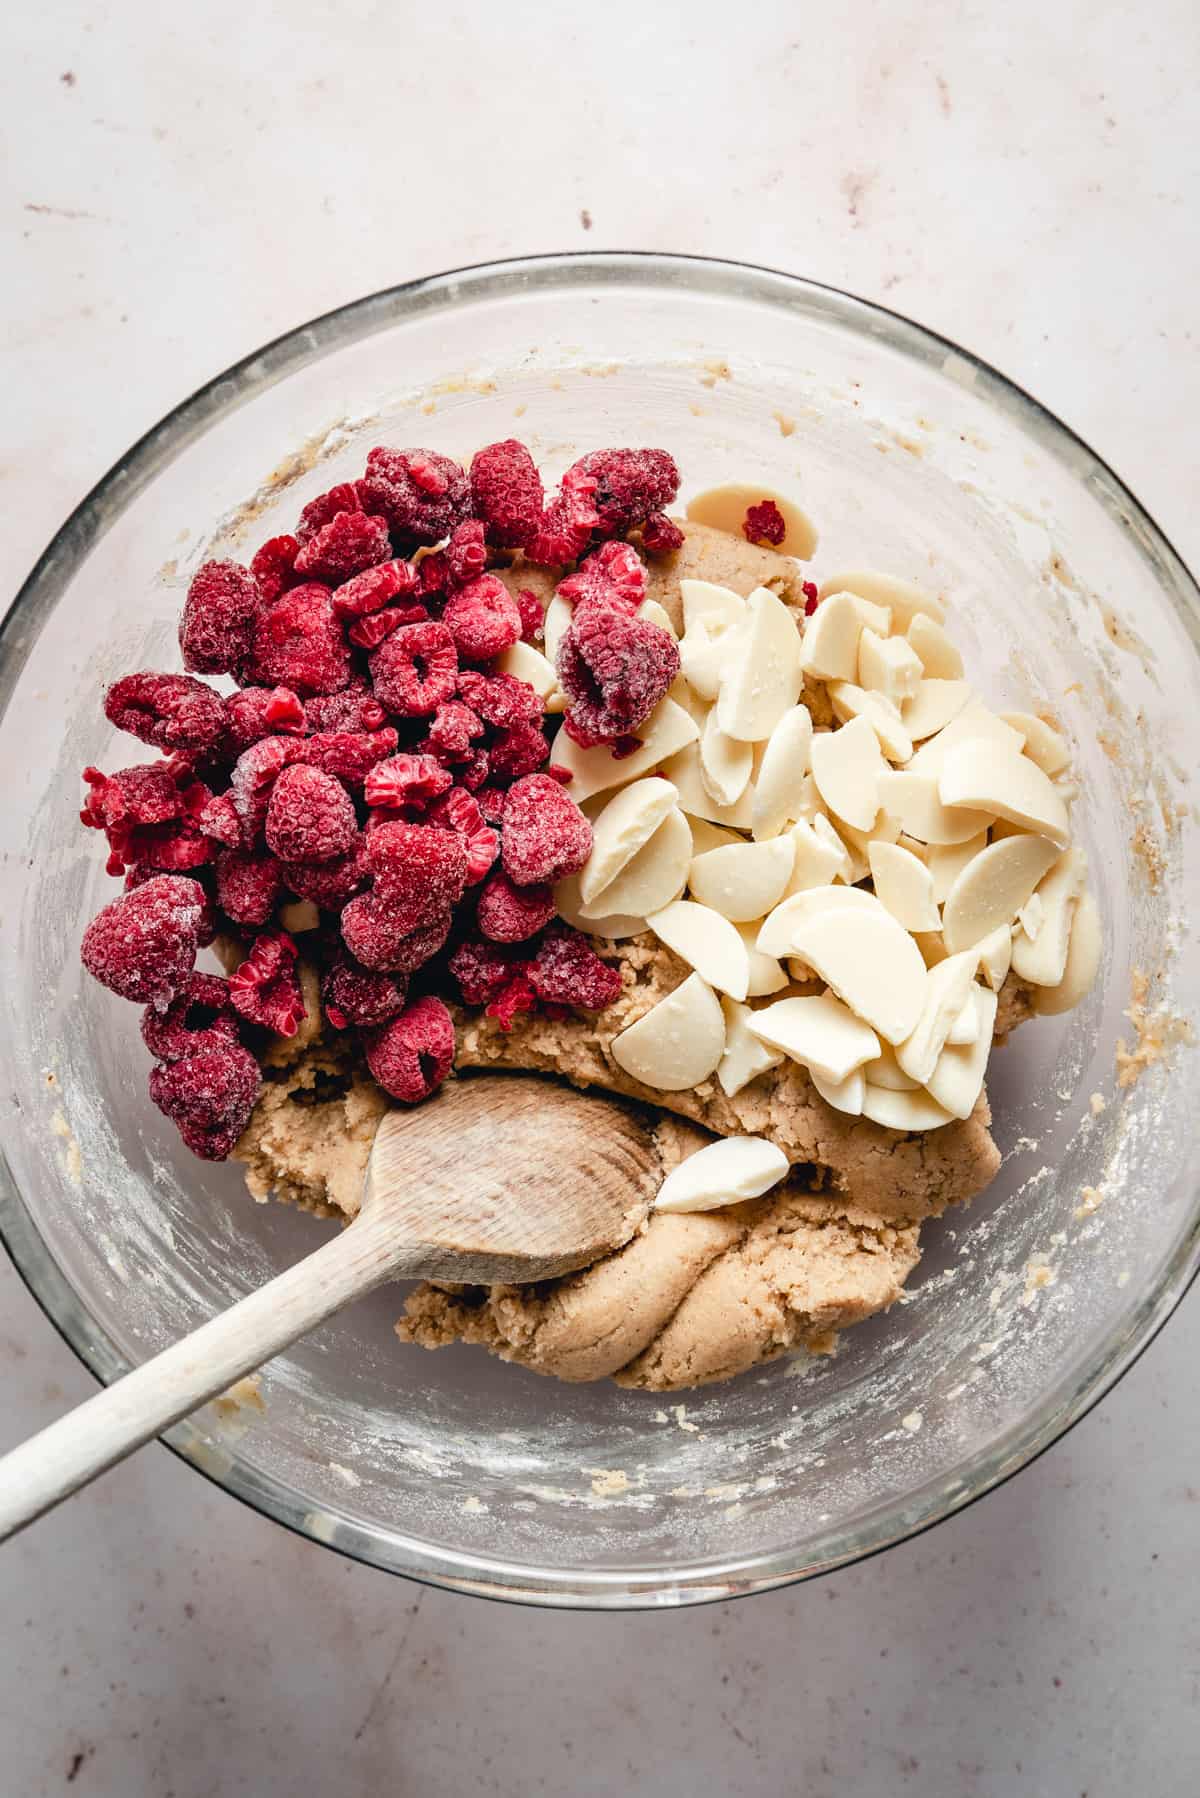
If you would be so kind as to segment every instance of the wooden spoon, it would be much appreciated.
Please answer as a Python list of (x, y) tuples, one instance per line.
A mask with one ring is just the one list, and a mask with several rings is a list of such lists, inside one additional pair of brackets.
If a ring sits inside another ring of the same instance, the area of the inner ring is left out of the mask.
[(360, 1211), (347, 1229), (297, 1264), (0, 1459), (0, 1541), (6, 1538), (355, 1299), (392, 1279), (429, 1278), (471, 1284), (535, 1282), (581, 1268), (630, 1239), (642, 1222), (663, 1177), (653, 1118), (637, 1109), (531, 1077), (486, 1076), (450, 1082), (437, 1097), (414, 1110), (388, 1112), (380, 1124), (368, 1162)]

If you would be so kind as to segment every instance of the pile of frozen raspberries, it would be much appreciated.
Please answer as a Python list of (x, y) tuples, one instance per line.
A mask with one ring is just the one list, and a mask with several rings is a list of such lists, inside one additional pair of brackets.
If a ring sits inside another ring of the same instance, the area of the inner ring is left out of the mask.
[[(333, 1030), (356, 1033), (372, 1075), (394, 1099), (415, 1104), (439, 1087), (454, 1061), (454, 1022), (438, 992), (454, 990), (510, 1027), (515, 1015), (538, 1007), (601, 1010), (620, 992), (619, 973), (556, 915), (553, 885), (585, 864), (592, 830), (552, 759), (552, 729), (626, 753), (679, 669), (672, 636), (637, 614), (645, 590), (643, 555), (669, 555), (683, 539), (663, 510), (679, 489), (676, 464), (663, 450), (602, 450), (575, 462), (549, 500), (529, 451), (512, 439), (480, 450), (468, 470), (435, 451), (372, 449), (362, 479), (336, 486), (304, 507), (294, 533), (266, 541), (250, 562), (208, 561), (192, 579), (178, 630), (185, 673), (132, 672), (108, 688), (103, 706), (110, 722), (161, 752), (160, 759), (107, 775), (88, 767), (83, 823), (106, 834), (109, 874), (124, 875), (125, 892), (92, 920), (81, 944), (85, 967), (116, 994), (145, 1006), (141, 1033), (154, 1058), (150, 1095), (200, 1157), (228, 1156), (254, 1108), (267, 1033), (294, 1035), (306, 1017), (295, 940), (278, 918), (304, 916), (306, 961), (318, 967), (323, 1015)], [(516, 642), (542, 640), (543, 605), (519, 584), (522, 563), (564, 572), (556, 591), (574, 607), (556, 662), (566, 713), (547, 721), (538, 692), (497, 665)], [(244, 958), (228, 979), (194, 971), (198, 951), (220, 934), (237, 942)], [(197, 676), (233, 677), (225, 693)]]

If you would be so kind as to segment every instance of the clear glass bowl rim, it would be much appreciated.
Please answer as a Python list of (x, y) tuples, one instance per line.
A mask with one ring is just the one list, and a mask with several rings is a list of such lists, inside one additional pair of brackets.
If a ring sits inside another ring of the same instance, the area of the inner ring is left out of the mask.
[[(1200, 590), (1187, 567), (1146, 510), (1102, 458), (1039, 401), (970, 351), (896, 312), (805, 277), (731, 260), (649, 252), (566, 252), (493, 261), (434, 274), (362, 297), (287, 332), (206, 383), (141, 437), (80, 502), (45, 549), (0, 622), (0, 715), (6, 709), (38, 632), (99, 537), (161, 469), (210, 425), (305, 365), (422, 313), (541, 289), (632, 286), (650, 292), (684, 288), (714, 298), (748, 299), (871, 337), (919, 366), (945, 373), (946, 357), (957, 358), (974, 391), (1083, 482), (1148, 565), (1200, 655)], [(1200, 1213), (1171, 1260), (1122, 1325), (1115, 1326), (1068, 1400), (1033, 1416), (963, 1466), (952, 1493), (928, 1494), (917, 1507), (902, 1497), (862, 1529), (832, 1535), (816, 1552), (797, 1549), (654, 1569), (537, 1568), (496, 1558), (440, 1550), (418, 1538), (363, 1527), (345, 1514), (304, 1499), (295, 1489), (237, 1460), (220, 1477), (197, 1463), (198, 1439), (185, 1420), (161, 1439), (200, 1473), (253, 1508), (309, 1539), (385, 1571), (475, 1596), (560, 1608), (623, 1610), (711, 1602), (786, 1585), (869, 1557), (934, 1526), (1005, 1482), (1054, 1444), (1112, 1389), (1154, 1339), (1200, 1270)], [(85, 1366), (105, 1385), (129, 1372), (129, 1364), (104, 1335), (54, 1261), (0, 1153), (0, 1238), (33, 1297)]]

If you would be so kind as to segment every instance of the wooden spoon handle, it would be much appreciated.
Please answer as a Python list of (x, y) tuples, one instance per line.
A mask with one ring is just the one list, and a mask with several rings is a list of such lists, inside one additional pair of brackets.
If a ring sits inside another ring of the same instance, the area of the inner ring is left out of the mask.
[(394, 1277), (403, 1277), (414, 1250), (387, 1217), (366, 1215), (290, 1269), (79, 1406), (0, 1460), (0, 1541), (6, 1539), (137, 1448), (265, 1362), (350, 1301)]

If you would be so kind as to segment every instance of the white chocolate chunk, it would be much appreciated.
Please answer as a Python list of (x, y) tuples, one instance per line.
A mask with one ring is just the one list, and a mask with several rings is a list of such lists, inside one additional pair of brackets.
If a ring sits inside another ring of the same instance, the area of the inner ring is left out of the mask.
[(949, 750), (968, 740), (986, 740), (1003, 749), (1019, 754), (1025, 739), (992, 712), (976, 697), (972, 697), (955, 718), (934, 736), (923, 742), (915, 752), (907, 770), (937, 779)]
[(768, 915), (758, 933), (757, 946), (762, 953), (778, 957), (798, 953), (796, 942), (797, 932), (819, 913), (831, 909), (848, 909), (856, 913), (874, 913), (889, 922), (893, 922), (886, 910), (875, 896), (856, 887), (831, 884), (801, 891), (787, 898)]
[(757, 920), (751, 923), (737, 925), (738, 931), (746, 947), (749, 959), (749, 979), (747, 997), (752, 998), (767, 996), (783, 989), (789, 984), (787, 975), (778, 958), (766, 955), (758, 950), (756, 944), (761, 921)]
[(841, 819), (837, 819), (837, 836), (844, 846), (850, 861), (850, 871), (841, 877), (852, 885), (864, 880), (869, 876), (869, 849), (872, 842), (891, 843), (896, 841), (900, 834), (900, 820), (886, 811), (881, 811), (874, 824), (868, 832), (858, 830)]
[(691, 833), (681, 812), (677, 808), (671, 810), (641, 847), (596, 898), (580, 907), (582, 917), (597, 919), (614, 914), (646, 918), (674, 900), (684, 889), (691, 860)]
[(910, 1035), (897, 1046), (897, 1060), (901, 1069), (921, 1086), (926, 1084), (946, 1043), (950, 1030), (970, 997), (977, 965), (977, 956), (969, 951), (943, 959), (925, 974), (923, 996), (919, 1016)]
[(586, 919), (581, 912), (580, 875), (573, 875), (559, 882), (554, 889), (555, 908), (566, 922), (588, 934), (620, 941), (644, 933), (647, 927), (643, 916), (628, 914), (604, 915)]
[(927, 976), (924, 961), (912, 938), (881, 905), (876, 912), (840, 905), (824, 909), (793, 927), (793, 950), (854, 1012), (889, 1042), (899, 1043), (909, 1036), (920, 1015)]
[(893, 762), (904, 763), (910, 758), (913, 748), (912, 740), (901, 718), (899, 708), (882, 693), (872, 692), (850, 682), (834, 682), (829, 684), (828, 691), (835, 715), (843, 723), (854, 717), (865, 717), (874, 730), (884, 754)]
[(899, 819), (902, 829), (911, 836), (930, 845), (957, 844), (976, 836), (988, 826), (992, 814), (971, 809), (946, 807), (941, 801), (936, 777), (914, 772), (911, 766), (901, 771), (886, 772), (880, 779), (878, 789), (880, 801), (889, 813)]
[(743, 843), (710, 851), (693, 859), (689, 877), (691, 892), (696, 899), (736, 923), (761, 919), (778, 904), (786, 892), (793, 870), (793, 847), (790, 837), (779, 837), (763, 843)]
[(882, 1043), (879, 1057), (863, 1065), (864, 1078), (873, 1085), (897, 1092), (916, 1091), (919, 1087), (919, 1083), (911, 1079), (899, 1065), (894, 1048), (890, 1044)]
[(941, 928), (941, 921), (933, 897), (933, 882), (930, 870), (912, 854), (894, 844), (873, 842), (868, 845), (869, 867), (876, 895), (901, 925), (908, 931), (935, 931)]
[(519, 640), (498, 658), (497, 666), (500, 671), (529, 684), (544, 701), (558, 688), (557, 676), (553, 663), (531, 645)]
[(1035, 942), (1045, 917), (1044, 906), (1040, 896), (1035, 891), (1017, 913), (1017, 922), (1029, 940)]
[(977, 1039), (980, 1027), (980, 1021), (973, 998), (970, 994), (962, 1009), (950, 1027), (946, 1037), (946, 1044), (953, 1046), (966, 1046), (974, 1043)]
[(732, 1097), (761, 1074), (781, 1064), (784, 1059), (783, 1052), (768, 1045), (749, 1031), (747, 1021), (753, 1014), (749, 1007), (725, 996), (720, 1000), (725, 1020), (726, 1040), (725, 1051), (717, 1070), (717, 1080), (726, 1096)]
[(933, 968), (947, 959), (948, 952), (940, 931), (914, 933), (914, 939), (928, 969)]
[(749, 981), (749, 960), (744, 942), (732, 923), (710, 907), (688, 900), (676, 900), (659, 911), (647, 914), (647, 924), (667, 947), (696, 970), (710, 986), (742, 1002), (747, 998)]
[(989, 989), (974, 984), (971, 994), (978, 1016), (978, 1033), (975, 1041), (967, 1046), (944, 1048), (931, 1077), (925, 1084), (931, 1097), (955, 1118), (964, 1119), (970, 1116), (982, 1090), (998, 1005), (998, 995)]
[(962, 868), (944, 901), (942, 927), (947, 946), (953, 953), (973, 947), (998, 928), (1010, 926), (1058, 855), (1053, 844), (1041, 837), (1023, 833), (1007, 837), (985, 847)]
[(686, 578), (679, 581), (685, 636), (700, 618), (714, 619), (725, 627), (741, 622), (745, 614), (745, 600), (731, 589), (699, 579)]
[(1068, 952), (1062, 981), (1055, 987), (1037, 986), (1034, 993), (1034, 1009), (1040, 1015), (1055, 1015), (1070, 1009), (1079, 1003), (1091, 989), (1099, 969), (1103, 946), (1103, 934), (1098, 906), (1091, 892), (1083, 892), (1076, 905), (1071, 926)]
[(696, 693), (709, 702), (715, 701), (719, 693), (721, 681), (736, 654), (744, 627), (744, 619), (735, 625), (726, 625), (716, 613), (699, 618), (679, 643), (681, 673)]
[(697, 494), (687, 505), (686, 514), (689, 521), (702, 524), (736, 537), (741, 542), (746, 542), (744, 527), (748, 509), (769, 500), (778, 508), (784, 523), (784, 535), (779, 542), (768, 545), (779, 553), (803, 560), (810, 559), (816, 548), (818, 536), (815, 526), (797, 503), (770, 487), (748, 483), (729, 483)]
[(816, 733), (812, 745), (812, 772), (817, 789), (828, 808), (857, 829), (869, 831), (875, 822), (880, 804), (878, 793), (880, 777), (888, 772), (874, 730), (866, 718), (860, 716), (835, 731)]
[(926, 615), (938, 623), (944, 622), (945, 610), (940, 600), (914, 583), (874, 571), (857, 570), (832, 576), (820, 585), (819, 596), (822, 601), (830, 594), (846, 591), (891, 612), (891, 623), (879, 634), (888, 634), (889, 629), (901, 634), (906, 633), (917, 614)]
[(883, 1127), (904, 1132), (921, 1131), (939, 1128), (953, 1121), (952, 1114), (941, 1107), (924, 1090), (899, 1091), (866, 1083), (863, 1104), (863, 1115)]
[(858, 645), (865, 624), (861, 607), (852, 594), (838, 592), (825, 599), (804, 626), (802, 659), (804, 673), (819, 679), (856, 682)]
[(865, 1062), (878, 1056), (880, 1044), (876, 1034), (831, 993), (782, 999), (751, 1014), (745, 1025), (753, 1035), (832, 1083), (839, 1083)]
[(556, 660), (558, 648), (573, 619), (573, 606), (555, 592), (548, 605), (543, 620), (543, 642), (545, 658), (553, 665)]
[(677, 988), (614, 1039), (610, 1048), (615, 1061), (628, 1076), (655, 1090), (676, 1091), (694, 1087), (714, 1073), (723, 1055), (725, 1042), (724, 1019), (718, 999), (699, 974), (693, 973)]
[(692, 833), (694, 856), (706, 853), (711, 849), (743, 843), (745, 839), (735, 830), (723, 827), (696, 816), (687, 814), (687, 820)]
[(961, 843), (952, 845), (932, 845), (927, 847), (926, 856), (933, 880), (933, 896), (936, 904), (944, 904), (958, 876), (971, 860), (987, 847), (987, 832), (981, 832)]
[(938, 794), (944, 806), (977, 809), (1007, 820), (1050, 839), (1061, 850), (1070, 843), (1070, 823), (1065, 804), (1045, 774), (1027, 756), (998, 753), (990, 743), (971, 739), (954, 747), (945, 758), (938, 781)]
[(746, 600), (747, 622), (739, 632), (730, 665), (722, 677), (716, 710), (721, 729), (738, 740), (754, 743), (765, 742), (787, 711), (796, 704), (802, 685), (800, 637), (794, 617), (779, 597), (768, 588), (758, 587)]
[(649, 777), (631, 783), (608, 801), (594, 820), (592, 851), (580, 877), (580, 897), (586, 905), (596, 899), (652, 836), (676, 805), (677, 791), (671, 783), (658, 777)]
[(701, 734), (699, 753), (701, 777), (706, 790), (712, 800), (720, 806), (735, 805), (745, 791), (750, 778), (753, 761), (753, 745), (728, 736), (720, 727), (715, 706), (707, 718)]
[(810, 1077), (818, 1094), (835, 1109), (850, 1115), (858, 1116), (862, 1114), (865, 1091), (865, 1079), (861, 1069), (856, 1069), (841, 1082), (831, 1082), (815, 1070), (809, 1069)]
[(806, 706), (796, 705), (784, 713), (770, 733), (754, 785), (751, 826), (756, 839), (762, 840), (777, 836), (787, 825), (803, 816), (805, 781), (810, 765), (813, 734), (811, 715)]
[(1030, 713), (1014, 711), (1000, 714), (1001, 719), (1025, 738), (1024, 753), (1031, 758), (1048, 777), (1057, 776), (1070, 766), (1070, 748), (1062, 735), (1040, 718)]
[(1064, 980), (1074, 911), (1086, 878), (1086, 857), (1081, 849), (1073, 847), (1058, 858), (1037, 889), (1042, 907), (1041, 923), (1035, 941), (1019, 928), (1013, 938), (1012, 967), (1021, 979), (1038, 986), (1057, 987)]
[(596, 793), (609, 788), (626, 785), (698, 739), (699, 727), (691, 717), (668, 697), (664, 697), (638, 730), (641, 746), (623, 759), (616, 759), (607, 745), (584, 749), (561, 731), (555, 741), (553, 758), (556, 764), (568, 769), (574, 777), (569, 784), (570, 796), (578, 803)]
[(1006, 925), (999, 927), (974, 946), (974, 952), (978, 955), (980, 967), (990, 988), (998, 992), (1007, 976), (1011, 964), (1012, 948), (1012, 928)]
[(761, 1196), (787, 1175), (789, 1163), (782, 1151), (764, 1138), (734, 1135), (707, 1145), (680, 1162), (664, 1179), (653, 1205), (658, 1212), (681, 1213), (711, 1210)]
[(793, 851), (793, 865), (786, 891), (789, 896), (814, 888), (830, 887), (836, 879), (846, 879), (850, 869), (850, 860), (845, 848), (822, 814), (811, 824), (801, 819), (793, 826), (786, 840), (791, 843)]
[(972, 689), (965, 680), (925, 678), (920, 681), (915, 693), (900, 710), (905, 727), (915, 742), (927, 739), (944, 729), (965, 708), (972, 696)]
[(924, 670), (920, 659), (905, 638), (897, 636), (882, 637), (870, 629), (865, 629), (860, 639), (858, 651), (858, 684), (865, 689), (880, 693), (897, 705), (914, 698), (923, 679)]
[(283, 928), (291, 934), (301, 934), (319, 927), (320, 921), (320, 911), (312, 901), (300, 900), (285, 904), (279, 909), (278, 918)]
[(690, 743), (683, 749), (663, 762), (659, 772), (678, 789), (680, 807), (686, 813), (733, 830), (749, 830), (753, 801), (752, 785), (748, 784), (738, 800), (731, 806), (722, 806), (712, 799), (705, 786), (701, 771), (699, 741)]
[(941, 626), (926, 614), (916, 614), (907, 629), (907, 640), (921, 661), (925, 678), (948, 680), (962, 679), (964, 671), (962, 657), (957, 647)]

